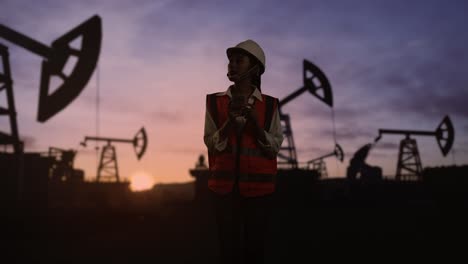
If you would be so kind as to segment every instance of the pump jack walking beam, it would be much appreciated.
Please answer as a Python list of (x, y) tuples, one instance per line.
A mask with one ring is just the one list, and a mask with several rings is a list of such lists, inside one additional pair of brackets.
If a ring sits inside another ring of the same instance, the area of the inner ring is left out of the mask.
[(333, 108), (333, 97), (330, 83), (325, 75), (319, 67), (304, 59), (303, 64), (303, 86), (291, 94), (279, 101), (279, 108), (280, 118), (284, 128), (283, 133), (286, 140), (286, 146), (281, 147), (278, 157), (284, 161), (279, 161), (279, 164), (286, 164), (292, 168), (298, 168), (298, 162), (289, 115), (283, 112), (282, 107), (302, 94), (307, 91), (329, 106)]
[[(46, 121), (62, 110), (74, 100), (81, 92), (89, 81), (96, 66), (100, 52), (102, 35), (101, 20), (99, 16), (94, 16), (51, 43), (50, 47), (43, 44), (31, 38), (5, 26), (0, 23), (0, 37), (26, 49), (44, 58), (42, 68), (39, 97), (39, 102), (37, 119), (40, 123)], [(67, 76), (63, 71), (68, 60), (72, 55), (78, 58), (74, 70)], [(62, 79), (63, 84), (50, 94), (49, 93), (50, 78), (55, 75)], [(81, 49), (79, 50), (72, 47), (68, 44), (81, 37), (82, 38)]]

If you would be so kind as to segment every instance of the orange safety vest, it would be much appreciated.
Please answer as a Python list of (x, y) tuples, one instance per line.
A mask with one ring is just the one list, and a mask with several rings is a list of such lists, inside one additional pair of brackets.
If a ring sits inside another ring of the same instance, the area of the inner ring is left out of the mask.
[[(275, 179), (277, 172), (277, 163), (276, 156), (271, 159), (267, 158), (260, 148), (254, 135), (254, 125), (247, 121), (239, 141), (234, 130), (228, 133), (228, 141), (226, 149), (220, 152), (216, 151), (208, 151), (208, 156), (210, 175), (208, 182), (208, 188), (219, 194), (226, 194), (232, 192), (237, 177), (239, 190), (241, 195), (247, 197), (252, 197), (266, 195), (274, 192), (275, 188)], [(228, 95), (220, 96), (210, 93), (207, 97), (207, 108), (218, 128), (222, 126), (228, 118), (228, 106), (230, 99)], [(255, 100), (254, 110), (257, 112), (259, 124), (264, 126), (264, 130), (268, 131), (271, 124), (273, 114), (278, 105), (278, 101), (276, 98), (262, 94), (263, 101)]]

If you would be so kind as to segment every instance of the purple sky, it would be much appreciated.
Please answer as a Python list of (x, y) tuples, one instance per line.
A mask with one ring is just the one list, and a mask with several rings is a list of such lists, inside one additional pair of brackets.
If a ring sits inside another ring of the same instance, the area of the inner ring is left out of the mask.
[[(351, 156), (360, 146), (373, 140), (379, 128), (434, 130), (446, 114), (450, 115), (455, 127), (454, 155), (443, 157), (434, 138), (417, 138), (424, 167), (468, 163), (468, 109), (465, 105), (468, 98), (468, 36), (466, 32), (468, 1), (330, 1), (124, 1), (32, 1), (2, 0), (0, 7), (0, 23), (47, 44), (96, 13), (103, 20), (103, 45), (99, 63), (101, 100), (99, 134), (104, 137), (132, 138), (142, 125), (147, 129), (150, 147), (142, 160), (138, 162), (130, 145), (116, 145), (120, 171), (125, 178), (138, 171), (147, 171), (158, 182), (179, 182), (191, 180), (187, 170), (193, 167), (199, 154), (206, 154), (203, 138), (205, 94), (225, 90), (230, 83), (225, 76), (227, 64), (225, 49), (249, 38), (256, 40), (264, 49), (267, 57), (267, 68), (262, 80), (262, 91), (281, 99), (302, 86), (302, 62), (305, 58), (320, 67), (330, 80), (334, 94), (337, 140), (345, 152), (345, 161), (340, 163), (331, 158), (327, 159), (329, 175), (342, 177)], [(75, 167), (84, 169), (89, 180), (95, 177), (96, 155), (93, 147), (83, 148), (78, 145), (84, 136), (96, 135), (96, 95), (97, 79), (95, 75), (80, 96), (66, 109), (43, 125), (36, 121), (41, 58), (6, 41), (0, 39), (10, 50), (20, 134), (28, 142), (27, 151), (46, 151), (49, 146), (78, 149)], [(331, 109), (307, 93), (283, 107), (283, 112), (290, 114), (300, 162), (332, 152), (333, 148)], [(394, 175), (400, 136), (385, 136), (368, 157), (369, 164), (381, 166), (385, 175)], [(6, 118), (1, 118), (0, 130), (8, 132), (9, 126)], [(5, 93), (0, 93), (0, 104), (5, 105)]]

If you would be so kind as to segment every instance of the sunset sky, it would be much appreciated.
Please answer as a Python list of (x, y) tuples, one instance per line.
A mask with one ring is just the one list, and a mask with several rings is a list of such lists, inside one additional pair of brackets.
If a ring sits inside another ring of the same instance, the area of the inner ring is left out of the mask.
[[(424, 166), (468, 164), (468, 70), (467, 1), (395, 0), (327, 1), (194, 1), (190, 0), (96, 1), (42, 1), (0, 0), (0, 23), (48, 45), (54, 40), (95, 14), (99, 15), (103, 23), (103, 42), (99, 61), (100, 113), (99, 136), (131, 139), (143, 125), (148, 133), (149, 143), (146, 154), (138, 161), (130, 144), (116, 144), (119, 167), (122, 177), (129, 178), (136, 172), (146, 172), (156, 183), (192, 181), (188, 170), (193, 167), (199, 155), (206, 154), (203, 131), (206, 94), (225, 90), (231, 84), (226, 77), (227, 59), (224, 50), (246, 39), (253, 39), (262, 46), (266, 54), (266, 71), (262, 79), (262, 92), (282, 99), (302, 86), (302, 62), (305, 58), (320, 67), (330, 80), (334, 94), (337, 140), (345, 152), (345, 161), (341, 163), (332, 158), (327, 159), (329, 175), (343, 177), (349, 160), (357, 149), (375, 138), (379, 128), (411, 129), (434, 131), (445, 115), (449, 115), (455, 126), (454, 151), (443, 157), (434, 137), (416, 137)], [(78, 145), (86, 136), (96, 136), (96, 101), (98, 81), (96, 73), (79, 97), (63, 111), (45, 123), (36, 122), (38, 102), (40, 69), (42, 58), (0, 38), (0, 42), (9, 48), (20, 135), (26, 142), (26, 151), (47, 151), (50, 146), (78, 150), (74, 166), (85, 170), (86, 178), (92, 180), (96, 177), (97, 155), (92, 142), (85, 148)], [(290, 114), (299, 160), (304, 161), (332, 152), (334, 147), (331, 109), (310, 94), (306, 93), (282, 108), (284, 113)], [(402, 136), (385, 136), (370, 154), (368, 163), (382, 167), (385, 175), (395, 175), (398, 147)], [(4, 116), (0, 120), (0, 131), (10, 132), (8, 120)], [(6, 106), (5, 92), (0, 94), (0, 105)]]

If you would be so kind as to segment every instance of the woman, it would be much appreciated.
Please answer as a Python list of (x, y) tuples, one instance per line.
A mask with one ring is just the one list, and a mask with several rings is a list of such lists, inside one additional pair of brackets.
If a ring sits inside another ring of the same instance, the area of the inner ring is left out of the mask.
[(275, 189), (275, 178), (277, 170), (276, 156), (283, 140), (278, 108), (278, 99), (261, 93), (261, 76), (265, 71), (265, 56), (261, 47), (252, 40), (246, 40), (233, 47), (227, 49), (227, 56), (229, 60), (227, 77), (233, 84), (224, 92), (207, 95), (204, 141), (208, 149), (210, 172), (208, 187), (213, 192), (216, 218), (218, 226), (221, 263), (264, 263), (264, 246), (272, 200), (272, 195)]

